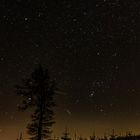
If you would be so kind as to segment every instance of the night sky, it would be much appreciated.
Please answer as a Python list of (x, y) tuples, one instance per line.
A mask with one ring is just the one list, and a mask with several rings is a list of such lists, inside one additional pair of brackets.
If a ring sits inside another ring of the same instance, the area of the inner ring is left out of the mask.
[(111, 133), (111, 129), (115, 129), (117, 134), (124, 133), (127, 131), (132, 131), (135, 133), (140, 133), (140, 45), (140, 0), (96, 0), (74, 1), (62, 0), (58, 1), (54, 0), (1, 0), (0, 3), (0, 139), (6, 140), (11, 139), (16, 139), (22, 130), (24, 138), (28, 137), (25, 130), (27, 123), (30, 119), (31, 111), (22, 113), (17, 111), (17, 107), (20, 101), (15, 91), (14, 86), (22, 81), (23, 78), (28, 78), (30, 74), (39, 63), (48, 68), (52, 79), (55, 79), (60, 93), (56, 98), (57, 107), (55, 108), (56, 116), (55, 114), (56, 123), (54, 126), (54, 134), (60, 137), (67, 125), (72, 137), (76, 131), (78, 135), (85, 136), (90, 136), (94, 130), (100, 136)]

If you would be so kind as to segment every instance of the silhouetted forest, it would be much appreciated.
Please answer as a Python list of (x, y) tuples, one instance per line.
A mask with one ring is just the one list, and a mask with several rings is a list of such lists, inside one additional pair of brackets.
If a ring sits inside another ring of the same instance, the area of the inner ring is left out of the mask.
[[(52, 140), (101, 140), (140, 140), (140, 135), (135, 135), (130, 132), (126, 133), (126, 135), (124, 136), (115, 135), (114, 130), (113, 130), (111, 135), (107, 136), (106, 135), (102, 138), (95, 135), (95, 133), (87, 138), (81, 137), (83, 136), (77, 136), (75, 133), (74, 137), (71, 137), (70, 134), (66, 128), (61, 138), (54, 136), (52, 139), (52, 132), (51, 128), (54, 123), (55, 123), (54, 118), (54, 110), (53, 110), (55, 106), (54, 97), (56, 94), (56, 84), (50, 77), (47, 69), (46, 69), (41, 65), (39, 65), (31, 74), (29, 78), (23, 80), (23, 84), (21, 85), (17, 85), (16, 88), (17, 93), (22, 99), (22, 103), (19, 107), (19, 111), (20, 110), (24, 111), (30, 108), (33, 108), (33, 111), (31, 115), (31, 121), (27, 126), (27, 131), (30, 136), (30, 138), (28, 139), (35, 140), (47, 140), (45, 139)], [(22, 132), (17, 140), (24, 140), (22, 134)]]

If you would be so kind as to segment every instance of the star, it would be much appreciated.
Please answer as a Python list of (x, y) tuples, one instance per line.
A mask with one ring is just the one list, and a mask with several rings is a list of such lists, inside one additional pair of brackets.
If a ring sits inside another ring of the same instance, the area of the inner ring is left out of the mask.
[(68, 108), (66, 111), (68, 115), (71, 115), (72, 114), (70, 110)]

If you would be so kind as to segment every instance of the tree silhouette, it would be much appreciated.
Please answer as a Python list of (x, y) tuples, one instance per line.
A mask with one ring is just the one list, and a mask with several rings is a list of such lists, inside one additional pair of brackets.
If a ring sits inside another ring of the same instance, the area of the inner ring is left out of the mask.
[(67, 130), (67, 128), (65, 128), (65, 131), (62, 137), (60, 138), (63, 140), (71, 140), (71, 138), (69, 138), (69, 134)]
[(30, 78), (25, 80), (23, 80), (23, 82), (22, 86), (18, 86), (16, 87), (17, 91), (17, 94), (22, 96), (22, 103), (20, 107), (18, 107), (22, 110), (25, 110), (31, 108), (35, 109), (34, 110), (33, 114), (31, 116), (32, 121), (27, 126), (28, 132), (31, 137), (29, 138), (32, 140), (42, 140), (49, 137), (52, 131), (51, 130), (51, 126), (53, 125), (54, 121), (54, 113), (53, 108), (55, 105), (54, 101), (55, 89), (55, 84), (54, 82), (50, 80), (50, 78), (48, 74), (48, 70), (44, 70), (42, 66), (40, 64), (40, 66), (36, 68), (34, 72), (32, 73)]

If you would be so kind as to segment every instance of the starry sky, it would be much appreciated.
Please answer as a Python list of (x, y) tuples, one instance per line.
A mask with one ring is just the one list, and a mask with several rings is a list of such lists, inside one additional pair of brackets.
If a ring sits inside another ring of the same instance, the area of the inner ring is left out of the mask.
[(16, 139), (22, 130), (25, 139), (28, 137), (25, 130), (27, 122), (30, 120), (30, 111), (22, 113), (17, 111), (17, 106), (20, 100), (15, 93), (14, 85), (21, 83), (22, 78), (27, 78), (37, 65), (40, 63), (49, 70), (51, 77), (56, 80), (57, 85), (60, 90), (60, 94), (56, 96), (57, 107), (55, 108), (56, 116), (55, 115), (56, 123), (54, 126), (54, 134), (60, 136), (67, 125), (72, 137), (75, 132), (79, 135), (90, 136), (94, 130), (99, 136), (109, 134), (113, 127), (119, 134), (131, 130), (135, 133), (140, 133), (139, 122), (140, 124), (140, 85), (140, 47), (140, 0), (129, 0), (125, 1), (119, 0), (81, 0), (73, 1), (63, 0), (59, 1), (55, 0), (1, 0), (0, 3), (0, 136), (3, 140)]

